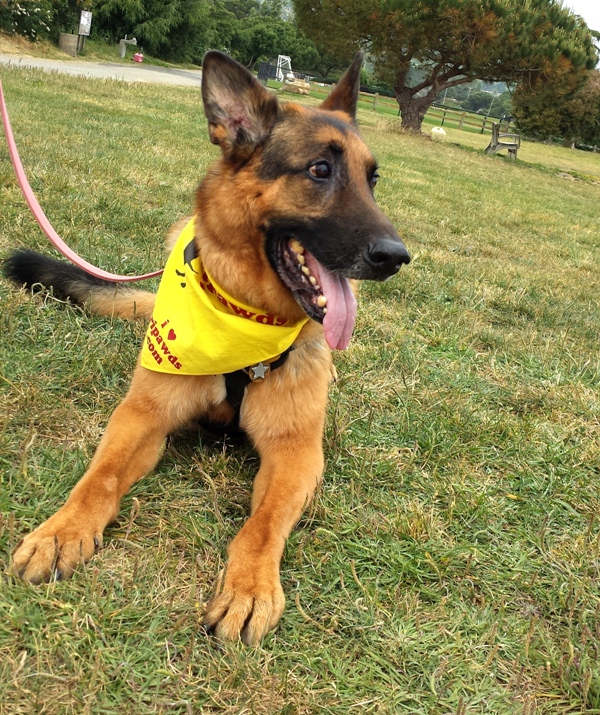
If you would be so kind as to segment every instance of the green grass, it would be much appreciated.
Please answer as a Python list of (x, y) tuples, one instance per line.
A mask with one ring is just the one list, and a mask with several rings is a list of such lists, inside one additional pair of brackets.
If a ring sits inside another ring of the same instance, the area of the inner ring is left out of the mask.
[[(163, 713), (371, 713), (519, 715), (600, 713), (600, 530), (599, 187), (590, 179), (565, 181), (556, 168), (586, 177), (600, 175), (600, 156), (544, 146), (528, 161), (485, 156), (478, 145), (459, 147), (452, 132), (444, 144), (398, 133), (388, 120), (360, 111), (361, 130), (382, 164), (377, 196), (413, 253), (413, 263), (386, 284), (366, 284), (352, 348), (335, 356), (341, 380), (332, 389), (326, 440), (326, 477), (318, 500), (289, 539), (281, 569), (287, 605), (280, 627), (258, 649), (218, 645), (201, 635), (201, 617), (229, 541), (246, 518), (257, 459), (250, 448), (205, 443), (192, 432), (173, 436), (159, 467), (126, 497), (119, 522), (107, 531), (105, 549), (73, 580), (36, 588), (4, 577), (0, 585), (0, 714)], [(120, 272), (148, 271), (162, 263), (162, 236), (172, 222), (189, 211), (196, 183), (218, 152), (208, 141), (197, 94), (178, 88), (85, 80), (3, 68), (2, 79), (22, 160), (38, 197), (59, 233), (91, 261)], [(10, 547), (59, 506), (88, 463), (111, 411), (125, 393), (144, 327), (88, 316), (49, 297), (32, 296), (0, 282), (0, 570), (8, 569)], [(18, 192), (4, 146), (0, 149), (0, 253), (21, 245), (51, 253)]]

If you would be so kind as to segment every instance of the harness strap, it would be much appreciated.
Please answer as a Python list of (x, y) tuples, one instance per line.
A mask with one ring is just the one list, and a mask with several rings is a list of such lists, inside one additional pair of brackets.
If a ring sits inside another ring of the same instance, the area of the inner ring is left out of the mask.
[(268, 373), (282, 366), (286, 361), (290, 353), (294, 348), (293, 344), (274, 361), (270, 363), (259, 363), (224, 375), (226, 387), (226, 401), (233, 407), (236, 412), (236, 421), (238, 421), (242, 402), (244, 398), (246, 389), (249, 384), (258, 380), (263, 380)]

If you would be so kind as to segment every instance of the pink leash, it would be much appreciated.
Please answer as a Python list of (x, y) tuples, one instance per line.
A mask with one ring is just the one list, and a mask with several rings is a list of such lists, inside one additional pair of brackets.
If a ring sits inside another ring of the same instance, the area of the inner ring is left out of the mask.
[(83, 259), (65, 244), (53, 228), (35, 197), (25, 174), (14, 140), (2, 89), (2, 85), (0, 80), (0, 110), (11, 161), (21, 190), (39, 226), (58, 250), (68, 259), (88, 273), (98, 278), (113, 282), (131, 282), (143, 280), (161, 275), (164, 271), (160, 270), (148, 274), (136, 276), (122, 276), (108, 272), (94, 266)]

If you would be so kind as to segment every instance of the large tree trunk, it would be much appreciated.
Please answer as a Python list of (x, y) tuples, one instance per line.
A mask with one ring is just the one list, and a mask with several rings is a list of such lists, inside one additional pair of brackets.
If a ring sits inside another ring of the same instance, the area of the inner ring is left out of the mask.
[(400, 110), (402, 122), (401, 123), (402, 128), (408, 130), (416, 132), (420, 132), (423, 119), (434, 98), (428, 95), (417, 99), (413, 97), (411, 88), (402, 88), (396, 91), (396, 97)]

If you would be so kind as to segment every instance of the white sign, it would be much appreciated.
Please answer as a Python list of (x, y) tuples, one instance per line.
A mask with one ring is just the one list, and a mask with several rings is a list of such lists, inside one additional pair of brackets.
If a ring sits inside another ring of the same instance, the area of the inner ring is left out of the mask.
[(92, 17), (92, 12), (88, 11), (81, 11), (79, 30), (78, 34), (80, 35), (89, 36), (91, 27)]

